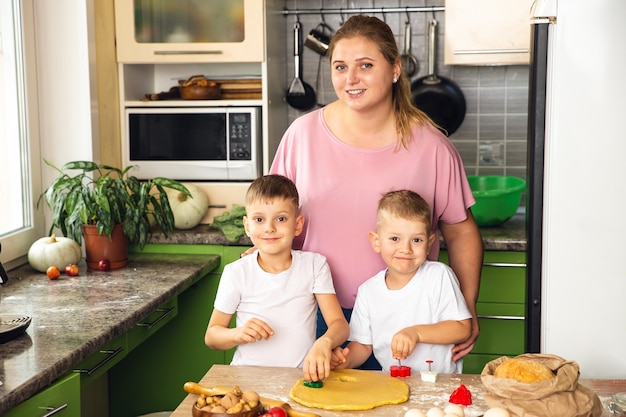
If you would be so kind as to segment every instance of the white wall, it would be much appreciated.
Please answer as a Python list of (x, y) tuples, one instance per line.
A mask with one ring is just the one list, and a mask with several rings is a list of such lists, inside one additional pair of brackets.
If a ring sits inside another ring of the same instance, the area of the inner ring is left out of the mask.
[[(90, 83), (90, 61), (89, 46), (93, 37), (88, 29), (88, 15), (91, 11), (92, 0), (80, 1), (72, 0), (34, 1), (38, 88), (39, 92), (39, 102), (41, 157), (59, 166), (69, 161), (82, 159), (87, 160), (94, 160), (94, 129), (92, 125), (92, 98)], [(42, 169), (42, 187), (47, 187), (56, 176), (55, 171), (44, 165)], [(49, 216), (46, 217), (45, 231), (50, 227)]]
[(626, 378), (626, 176), (623, 171), (626, 161), (626, 140), (623, 123), (626, 117), (626, 76), (626, 51), (622, 44), (626, 34), (623, 18), (626, 14), (626, 2), (607, 0), (561, 0), (558, 5), (551, 83), (551, 115), (547, 135), (543, 257), (542, 352), (555, 354), (579, 362), (582, 377)]

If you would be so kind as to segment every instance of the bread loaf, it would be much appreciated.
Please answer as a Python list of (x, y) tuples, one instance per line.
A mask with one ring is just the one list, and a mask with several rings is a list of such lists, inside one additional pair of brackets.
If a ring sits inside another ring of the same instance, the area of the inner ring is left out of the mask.
[(494, 372), (494, 377), (505, 378), (511, 378), (521, 382), (530, 383), (549, 379), (555, 376), (551, 369), (541, 363), (526, 359), (517, 358), (513, 358), (498, 365)]

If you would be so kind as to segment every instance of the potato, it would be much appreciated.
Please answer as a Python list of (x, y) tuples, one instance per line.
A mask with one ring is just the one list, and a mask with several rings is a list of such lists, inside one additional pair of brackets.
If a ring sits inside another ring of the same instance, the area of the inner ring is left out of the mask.
[(239, 397), (238, 397), (232, 393), (226, 393), (222, 398), (220, 402), (222, 406), (228, 410), (229, 409), (233, 407), (237, 404), (239, 403)]
[(210, 412), (215, 413), (225, 413), (228, 411), (222, 406), (217, 406), (210, 409)]
[(243, 392), (242, 397), (245, 402), (251, 407), (249, 408), (254, 408), (258, 405), (259, 401), (259, 396), (257, 392), (250, 390), (246, 390), (248, 391)]

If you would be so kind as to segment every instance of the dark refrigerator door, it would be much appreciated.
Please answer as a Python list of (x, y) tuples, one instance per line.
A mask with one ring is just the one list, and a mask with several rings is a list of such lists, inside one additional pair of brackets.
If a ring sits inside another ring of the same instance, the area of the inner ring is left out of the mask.
[(527, 179), (528, 184), (526, 205), (527, 251), (527, 312), (526, 319), (527, 323), (526, 352), (540, 353), (541, 317), (541, 280), (542, 258), (543, 191), (544, 155), (546, 116), (546, 90), (549, 23), (532, 24), (531, 39), (532, 48), (530, 74), (528, 120)]

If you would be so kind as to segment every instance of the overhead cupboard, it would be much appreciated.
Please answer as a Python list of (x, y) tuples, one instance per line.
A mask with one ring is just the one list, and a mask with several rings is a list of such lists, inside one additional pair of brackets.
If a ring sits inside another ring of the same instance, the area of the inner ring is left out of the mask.
[(257, 0), (203, 0), (184, 0), (157, 2), (150, 0), (115, 0), (115, 12), (118, 61), (126, 63), (167, 63), (214, 62), (260, 62), (264, 60), (264, 23), (263, 18), (264, 2)]
[(460, 0), (445, 0), (445, 55), (444, 64), (449, 65), (526, 65), (530, 63), (531, 12), (535, 0), (476, 0), (472, 1)]

